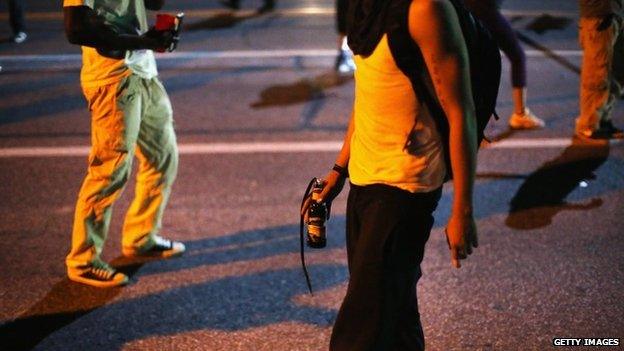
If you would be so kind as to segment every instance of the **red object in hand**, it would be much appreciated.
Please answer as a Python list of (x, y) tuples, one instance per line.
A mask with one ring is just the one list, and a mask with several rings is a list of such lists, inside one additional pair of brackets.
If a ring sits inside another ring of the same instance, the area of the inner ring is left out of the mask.
[(154, 28), (158, 31), (171, 31), (173, 36), (173, 42), (167, 47), (161, 49), (155, 50), (160, 53), (168, 51), (171, 52), (177, 48), (177, 44), (179, 39), (179, 35), (181, 28), (182, 22), (184, 17), (184, 13), (180, 13), (175, 16), (167, 14), (157, 14), (156, 23)]
[(156, 21), (155, 29), (160, 31), (173, 30), (175, 29), (176, 25), (176, 17), (172, 15), (166, 14), (157, 14)]

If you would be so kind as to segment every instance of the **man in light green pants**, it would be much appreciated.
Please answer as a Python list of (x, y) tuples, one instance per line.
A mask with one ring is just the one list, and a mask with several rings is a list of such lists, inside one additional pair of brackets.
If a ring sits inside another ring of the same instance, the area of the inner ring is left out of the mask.
[(137, 158), (139, 163), (135, 196), (126, 216), (123, 228), (122, 251), (126, 257), (171, 257), (181, 255), (185, 250), (184, 244), (159, 237), (162, 217), (178, 167), (178, 155), (170, 102), (166, 92), (158, 77), (153, 51), (168, 47), (175, 39), (170, 31), (147, 30), (146, 9), (159, 10), (165, 0), (63, 0), (66, 35), (71, 43), (82, 45), (83, 65), (81, 72), (81, 85), (91, 113), (92, 147), (88, 162), (88, 172), (80, 191), (75, 212), (71, 250), (66, 259), (68, 276), (71, 280), (97, 287), (111, 287), (127, 284), (128, 277), (101, 260), (100, 255), (107, 236), (114, 202), (119, 196), (131, 173), (133, 158)]

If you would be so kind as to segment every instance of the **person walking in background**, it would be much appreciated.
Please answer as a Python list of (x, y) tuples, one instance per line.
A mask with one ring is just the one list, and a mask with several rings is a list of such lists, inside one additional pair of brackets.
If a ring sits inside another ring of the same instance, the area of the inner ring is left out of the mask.
[(621, 97), (624, 90), (624, 18), (623, 0), (579, 0), (581, 15), (579, 29), (579, 39), (583, 52), (580, 88), (580, 114), (576, 120), (576, 135), (581, 138), (598, 139), (624, 139), (624, 132), (612, 124), (612, 112), (616, 100)]
[(355, 70), (355, 64), (353, 60), (353, 56), (346, 39), (347, 28), (348, 0), (335, 0), (336, 14), (336, 28), (338, 36), (337, 41), (338, 54), (337, 54), (334, 68), (336, 72), (343, 74), (350, 73)]
[(535, 116), (526, 105), (527, 85), (526, 62), (525, 54), (518, 41), (516, 34), (507, 20), (500, 12), (500, 7), (503, 0), (463, 0), (466, 6), (483, 24), (490, 32), (500, 47), (511, 63), (511, 71), (512, 95), (514, 110), (508, 121), (510, 127), (514, 129), (529, 129), (542, 128), (545, 124), (543, 120)]
[(320, 200), (330, 203), (341, 190), (348, 175), (351, 183), (347, 206), (346, 226), (349, 284), (333, 329), (329, 349), (333, 351), (354, 350), (424, 350), (424, 337), (418, 310), (416, 284), (421, 275), (420, 266), (433, 223), (433, 213), (439, 201), (446, 172), (443, 144), (432, 116), (414, 91), (410, 79), (399, 69), (394, 58), (388, 32), (400, 27), (420, 49), (425, 60), (426, 68), (450, 125), (450, 150), (454, 189), (452, 210), (447, 229), (452, 264), (459, 268), (461, 259), (465, 259), (477, 245), (477, 232), (472, 210), (472, 194), (475, 174), (477, 142), (475, 109), (472, 97), (467, 50), (453, 5), (447, 0), (388, 1), (384, 0), (351, 0), (349, 6), (348, 41), (356, 60), (354, 106), (342, 148), (331, 171), (326, 176)]
[(9, 15), (9, 19), (11, 27), (13, 33), (12, 42), (20, 44), (27, 40), (28, 34), (27, 36), (25, 25), (25, 21), (23, 5), (23, 0), (8, 0)]
[(181, 255), (185, 250), (184, 244), (166, 239), (159, 235), (162, 217), (178, 168), (178, 154), (170, 101), (158, 75), (153, 50), (165, 50), (176, 40), (171, 31), (148, 30), (146, 9), (157, 10), (163, 6), (165, 0), (64, 0), (64, 18), (66, 35), (72, 44), (82, 45), (83, 63), (81, 74), (81, 85), (91, 113), (92, 146), (89, 157), (88, 172), (80, 190), (75, 211), (71, 250), (66, 259), (67, 273), (70, 280), (98, 287), (112, 287), (126, 284), (129, 278), (99, 258), (107, 236), (112, 214), (112, 207), (130, 176), (134, 157), (138, 158), (139, 164), (134, 198), (126, 216), (123, 228), (122, 253), (128, 257), (172, 257)]
[[(275, 7), (275, 0), (264, 0), (263, 4), (258, 10), (259, 13), (263, 13), (273, 11)], [(234, 10), (239, 10), (240, 8), (240, 0), (222, 0), (221, 3), (227, 7), (228, 7)]]

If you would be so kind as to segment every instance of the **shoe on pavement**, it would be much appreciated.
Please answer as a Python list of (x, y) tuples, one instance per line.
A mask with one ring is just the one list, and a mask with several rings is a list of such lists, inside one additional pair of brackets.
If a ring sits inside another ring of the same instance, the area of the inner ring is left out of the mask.
[(338, 55), (337, 55), (334, 68), (337, 73), (343, 74), (347, 74), (351, 73), (355, 71), (356, 67), (351, 54), (345, 50), (340, 50)]
[(614, 126), (611, 121), (601, 121), (598, 129), (594, 130), (589, 129), (577, 130), (576, 132), (576, 136), (585, 139), (603, 140), (616, 139), (624, 139), (624, 131)]
[(26, 41), (28, 37), (27, 33), (21, 31), (16, 34), (15, 35), (12, 40), (13, 40), (14, 43), (20, 44)]
[(124, 256), (134, 258), (171, 258), (180, 256), (186, 251), (185, 245), (181, 242), (173, 241), (156, 235), (153, 240), (153, 244), (145, 248), (137, 249), (130, 247), (123, 247), (122, 252)]
[(128, 276), (116, 270), (106, 263), (94, 263), (80, 273), (74, 272), (72, 271), (68, 272), (68, 278), (73, 281), (100, 288), (105, 288), (116, 287), (126, 285), (129, 281)]
[(526, 107), (522, 114), (514, 113), (511, 116), (509, 120), (509, 126), (513, 129), (537, 129), (545, 127), (545, 122), (541, 119), (536, 116)]

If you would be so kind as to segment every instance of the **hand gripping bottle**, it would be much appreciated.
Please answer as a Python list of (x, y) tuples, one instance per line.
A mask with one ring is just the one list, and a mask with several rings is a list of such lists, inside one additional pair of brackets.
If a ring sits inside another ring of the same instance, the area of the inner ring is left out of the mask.
[(324, 248), (326, 245), (326, 233), (325, 222), (327, 218), (327, 205), (323, 202), (319, 201), (320, 194), (323, 189), (323, 180), (317, 179), (314, 184), (311, 195), (311, 202), (308, 210), (307, 229), (307, 245), (312, 248)]

